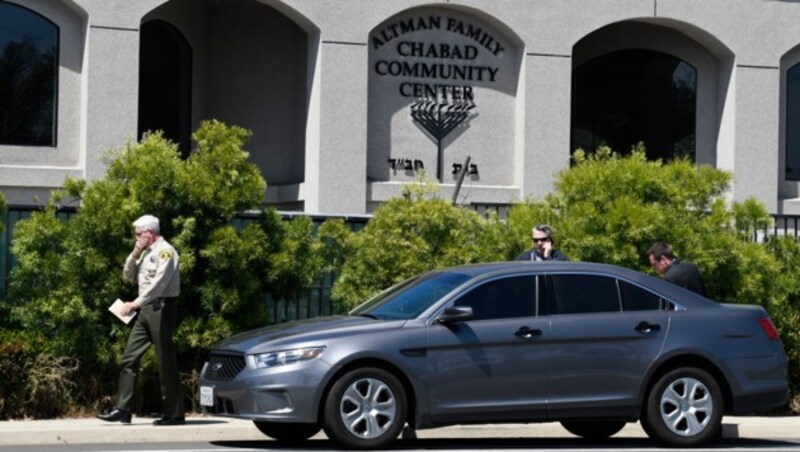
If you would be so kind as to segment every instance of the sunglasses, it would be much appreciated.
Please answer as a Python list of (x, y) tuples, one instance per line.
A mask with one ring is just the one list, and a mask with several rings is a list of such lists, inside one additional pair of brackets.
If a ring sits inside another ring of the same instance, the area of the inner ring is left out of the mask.
[(534, 243), (545, 242), (549, 241), (551, 239), (549, 238), (532, 238), (532, 240)]

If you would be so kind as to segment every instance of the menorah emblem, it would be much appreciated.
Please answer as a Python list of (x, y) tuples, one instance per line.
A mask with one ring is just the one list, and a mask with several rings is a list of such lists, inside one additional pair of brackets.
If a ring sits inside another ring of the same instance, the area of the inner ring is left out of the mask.
[(434, 99), (423, 98), (411, 105), (411, 117), (419, 124), (436, 140), (438, 153), (437, 158), (437, 179), (443, 183), (443, 139), (458, 126), (466, 123), (470, 117), (470, 111), (476, 107), (475, 103), (471, 100), (440, 102)]

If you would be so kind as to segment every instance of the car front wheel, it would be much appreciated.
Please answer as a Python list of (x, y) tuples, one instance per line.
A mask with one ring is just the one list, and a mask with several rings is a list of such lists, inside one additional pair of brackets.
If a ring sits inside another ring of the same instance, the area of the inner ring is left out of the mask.
[(626, 422), (622, 421), (599, 421), (562, 421), (561, 424), (566, 430), (575, 435), (590, 440), (599, 440), (608, 438), (619, 432), (625, 426)]
[(645, 416), (642, 423), (646, 428), (646, 432), (654, 439), (668, 446), (675, 447), (692, 447), (701, 445), (716, 437), (721, 425), (723, 407), (721, 390), (715, 379), (704, 370), (695, 368), (680, 368), (668, 372), (655, 383), (648, 397)]
[(296, 442), (305, 440), (313, 436), (321, 430), (320, 426), (315, 424), (278, 423), (266, 421), (253, 421), (258, 430), (267, 436), (279, 441), (290, 442)]
[(407, 407), (405, 391), (399, 380), (391, 373), (382, 369), (366, 367), (349, 371), (336, 381), (331, 388), (325, 403), (325, 411), (324, 430), (330, 438), (348, 448), (365, 449), (372, 449), (385, 447), (395, 441), (405, 424)]

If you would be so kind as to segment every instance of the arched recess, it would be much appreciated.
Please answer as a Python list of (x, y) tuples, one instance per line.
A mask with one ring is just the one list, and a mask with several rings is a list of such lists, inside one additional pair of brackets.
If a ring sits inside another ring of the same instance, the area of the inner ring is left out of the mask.
[(617, 152), (625, 154), (640, 141), (644, 141), (647, 147), (647, 157), (653, 159), (666, 159), (685, 156), (694, 160), (695, 153), (697, 70), (683, 60), (658, 51), (635, 49), (615, 51), (599, 56), (574, 69), (573, 79), (571, 148), (592, 151), (601, 146), (608, 146)]
[(162, 130), (166, 138), (178, 143), (182, 156), (187, 157), (190, 147), (191, 121), (191, 102), (192, 50), (188, 42), (180, 31), (170, 23), (162, 20), (153, 20), (143, 24), (140, 31), (139, 87), (138, 116), (138, 136), (141, 137), (146, 131)]
[(299, 185), (304, 182), (307, 131), (312, 103), (311, 95), (318, 44), (315, 40), (319, 35), (314, 25), (282, 2), (270, 0), (170, 0), (145, 15), (142, 20), (143, 25), (155, 20), (167, 21), (184, 36), (192, 50), (191, 130), (196, 129), (201, 120), (213, 118), (251, 130), (253, 134), (246, 147), (251, 162), (257, 165), (271, 188), (265, 200), (282, 208), (303, 208)]
[(478, 183), (485, 188), (514, 186), (517, 181), (515, 167), (521, 161), (523, 148), (522, 105), (524, 100), (522, 65), (525, 44), (507, 25), (477, 9), (442, 4), (416, 7), (402, 11), (384, 20), (370, 31), (368, 38), (368, 179), (373, 185), (371, 202), (380, 202), (388, 191), (377, 186), (393, 187), (398, 183), (414, 179), (421, 168), (444, 184), (454, 184), (457, 178), (457, 169), (470, 157), (469, 175), (465, 181)]
[[(12, 41), (20, 42), (18, 38), (33, 37), (29, 29), (30, 19), (45, 23), (47, 28), (57, 27), (57, 46), (52, 57), (45, 57), (57, 65), (54, 72), (55, 78), (42, 83), (38, 80), (33, 83), (41, 97), (24, 93), (20, 86), (15, 87), (17, 97), (22, 95), (24, 101), (47, 106), (35, 109), (36, 113), (30, 123), (36, 123), (37, 135), (39, 130), (50, 130), (42, 140), (0, 140), (0, 188), (10, 203), (19, 204), (38, 203), (49, 198), (51, 190), (61, 185), (65, 177), (82, 177), (85, 166), (86, 101), (85, 88), (85, 56), (88, 19), (86, 11), (71, 0), (1, 0), (2, 5), (23, 12), (23, 17), (19, 20), (12, 18), (11, 26), (6, 31), (14, 35), (13, 39), (4, 41), (2, 48)], [(0, 108), (7, 107), (8, 98), (0, 93)], [(22, 72), (12, 69), (8, 71), (17, 82)], [(2, 19), (10, 19), (5, 10)]]
[[(608, 128), (622, 130), (625, 123), (643, 136), (611, 140), (624, 148), (613, 150), (626, 153), (634, 142), (644, 141), (650, 158), (666, 158), (687, 154), (698, 162), (732, 169), (732, 155), (722, 155), (717, 150), (733, 131), (724, 119), (732, 113), (726, 107), (733, 66), (733, 53), (713, 36), (689, 24), (666, 19), (644, 19), (614, 23), (586, 35), (573, 46), (572, 144), (570, 153), (579, 145), (589, 142), (586, 138), (601, 129), (600, 125), (587, 121), (587, 117), (603, 120)], [(575, 86), (582, 81), (592, 80), (591, 73), (603, 70), (614, 72), (614, 76), (599, 73), (591, 90), (604, 90), (625, 96), (619, 103), (628, 102), (627, 106), (613, 105), (606, 97), (594, 105), (581, 96), (591, 96), (584, 86)], [(641, 97), (648, 97), (650, 110), (641, 111), (649, 105)], [(586, 110), (592, 108), (596, 111), (587, 114)], [(661, 88), (654, 88), (653, 81)]]
[[(793, 200), (800, 197), (800, 127), (797, 126), (800, 122), (800, 44), (783, 54), (780, 64), (780, 95), (781, 103), (780, 107), (779, 164), (779, 199), (786, 201)], [(791, 207), (784, 202), (783, 211), (796, 211), (796, 202), (790, 202)]]

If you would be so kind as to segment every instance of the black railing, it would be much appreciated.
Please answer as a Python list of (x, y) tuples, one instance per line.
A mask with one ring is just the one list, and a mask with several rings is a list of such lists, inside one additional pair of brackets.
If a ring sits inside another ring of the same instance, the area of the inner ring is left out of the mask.
[[(307, 293), (292, 300), (276, 299), (266, 293), (262, 295), (273, 323), (278, 323), (333, 314), (334, 308), (330, 296), (331, 289), (334, 279), (333, 275), (327, 274), (315, 282)], [(30, 217), (33, 212), (42, 211), (43, 207), (11, 205), (1, 218), (4, 228), (0, 235), (0, 303), (7, 299), (8, 293), (9, 277), (16, 264), (16, 259), (11, 251), (10, 246), (14, 231), (18, 222)], [(309, 217), (313, 223), (315, 231), (325, 220), (334, 218), (342, 219), (351, 230), (357, 231), (363, 228), (369, 220), (370, 215), (308, 215), (296, 212), (278, 212), (285, 221), (302, 216)], [(236, 215), (231, 224), (239, 230), (259, 218), (261, 212), (246, 212)], [(64, 207), (57, 210), (56, 214), (61, 221), (66, 221), (76, 213), (75, 207)]]
[(773, 220), (773, 227), (764, 231), (764, 236), (793, 236), (796, 240), (800, 235), (798, 229), (800, 225), (800, 215), (776, 214), (772, 214)]
[(508, 215), (509, 210), (512, 204), (508, 203), (493, 203), (486, 202), (482, 203), (474, 203), (462, 205), (460, 206), (462, 207), (474, 210), (478, 213), (484, 215), (488, 213), (488, 212), (492, 212), (496, 214), (498, 218), (502, 219), (506, 219)]
[[(278, 323), (333, 314), (334, 310), (330, 295), (335, 275), (328, 274), (316, 281), (307, 293), (293, 300), (275, 299), (267, 294), (262, 295), (274, 323)], [(11, 205), (2, 220), (5, 227), (0, 235), (0, 302), (6, 299), (8, 292), (8, 278), (17, 261), (9, 249), (14, 230), (18, 222), (29, 217), (35, 211), (39, 211), (42, 207), (17, 206)], [(772, 225), (752, 234), (752, 240), (765, 243), (770, 237), (781, 236), (792, 236), (796, 239), (800, 239), (800, 215), (772, 214)], [(371, 215), (310, 215), (299, 212), (278, 212), (285, 221), (300, 216), (310, 217), (316, 230), (326, 219), (341, 218), (354, 232), (362, 229), (370, 219)], [(482, 214), (492, 212), (502, 219), (506, 219), (512, 203), (476, 203), (462, 206)], [(239, 229), (256, 220), (261, 214), (257, 212), (246, 212), (237, 215), (232, 222), (235, 227)], [(65, 207), (57, 210), (56, 215), (63, 221), (67, 221), (76, 211), (74, 207)]]

